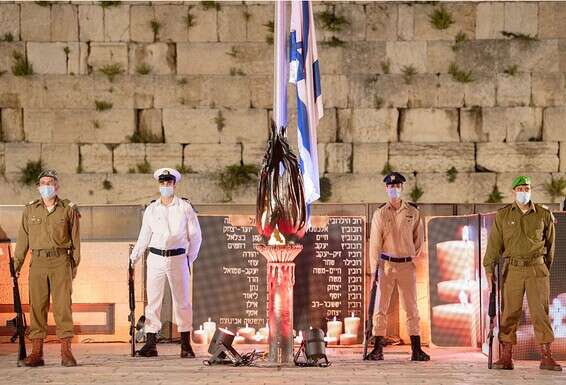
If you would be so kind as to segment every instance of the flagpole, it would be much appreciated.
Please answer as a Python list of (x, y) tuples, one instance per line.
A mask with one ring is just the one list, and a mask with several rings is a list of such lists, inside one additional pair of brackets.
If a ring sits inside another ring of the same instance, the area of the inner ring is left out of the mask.
[(287, 1), (275, 1), (274, 45), (274, 83), (273, 106), (273, 116), (278, 132), (281, 127), (287, 127), (287, 93), (288, 71), (288, 36)]

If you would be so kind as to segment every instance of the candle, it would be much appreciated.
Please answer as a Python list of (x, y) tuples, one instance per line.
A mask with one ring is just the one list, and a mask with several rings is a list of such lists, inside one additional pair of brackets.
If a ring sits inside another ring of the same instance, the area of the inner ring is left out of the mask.
[(269, 337), (269, 329), (267, 324), (266, 323), (265, 327), (263, 327), (259, 329), (259, 333), (267, 337), (268, 335)]
[(468, 346), (471, 339), (472, 313), (473, 309), (470, 303), (454, 303), (435, 306), (432, 309), (432, 323), (438, 331), (439, 336), (447, 345), (454, 346)]
[(236, 336), (234, 337), (233, 344), (241, 344), (245, 343), (246, 339), (243, 337), (238, 334), (240, 333), (236, 333)]
[(207, 336), (207, 342), (210, 342), (216, 330), (216, 323), (213, 321), (211, 321), (211, 318), (208, 318), (208, 321), (203, 323), (203, 327), (206, 332)]
[(475, 266), (474, 251), (474, 244), (472, 241), (462, 240), (456, 240), (452, 241), (439, 242), (436, 246), (436, 252), (440, 275), (440, 281), (444, 281), (464, 279), (466, 271), (470, 270), (474, 270)]
[(355, 344), (357, 339), (357, 335), (346, 333), (344, 334), (340, 334), (339, 338), (340, 344), (341, 345), (351, 345)]
[(200, 329), (193, 332), (192, 335), (193, 342), (196, 344), (205, 344), (208, 342), (207, 338), (208, 340), (207, 332), (204, 330), (202, 325), (200, 325)]
[(361, 321), (359, 317), (355, 317), (354, 312), (351, 312), (351, 317), (347, 317), (344, 319), (344, 323), (345, 333), (348, 334), (358, 335), (359, 328), (360, 324)]
[(303, 339), (302, 331), (299, 331), (299, 335), (294, 338), (294, 342), (295, 344), (299, 344), (300, 345), (302, 343)]
[(327, 333), (329, 336), (338, 338), (342, 332), (342, 321), (337, 321), (336, 317), (334, 317), (332, 321), (328, 321), (327, 324)]
[(469, 284), (463, 279), (459, 280), (454, 280), (439, 282), (437, 284), (437, 292), (439, 300), (443, 302), (452, 303), (458, 303), (460, 294), (463, 291), (469, 294)]
[(267, 343), (268, 338), (267, 336), (262, 334), (258, 332), (257, 332), (253, 338), (253, 339), (255, 343), (259, 343), (263, 344)]
[(239, 335), (245, 338), (248, 343), (254, 343), (254, 336), (256, 332), (255, 328), (249, 327), (247, 323), (246, 326), (238, 330)]
[(332, 337), (327, 334), (324, 338), (324, 341), (329, 345), (334, 345), (338, 344), (338, 338), (334, 337)]

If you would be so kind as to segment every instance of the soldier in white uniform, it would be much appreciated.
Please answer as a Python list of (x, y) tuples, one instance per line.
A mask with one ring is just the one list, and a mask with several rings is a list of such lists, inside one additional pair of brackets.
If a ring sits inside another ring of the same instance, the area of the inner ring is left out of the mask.
[(154, 172), (154, 178), (159, 182), (160, 199), (153, 201), (145, 210), (138, 240), (130, 256), (132, 263), (137, 262), (149, 246), (149, 255), (147, 261), (147, 296), (148, 302), (145, 312), (145, 322), (146, 344), (137, 352), (141, 356), (148, 357), (157, 356), (156, 341), (156, 334), (161, 328), (160, 314), (164, 293), (164, 284), (167, 279), (172, 292), (172, 297), (174, 317), (181, 335), (181, 358), (194, 358), (195, 355), (190, 344), (190, 332), (192, 328), (192, 309), (190, 297), (189, 275), (190, 271), (189, 267), (197, 257), (201, 242), (201, 232), (197, 216), (190, 202), (175, 195), (175, 187), (182, 177), (177, 170), (169, 168), (162, 168)]

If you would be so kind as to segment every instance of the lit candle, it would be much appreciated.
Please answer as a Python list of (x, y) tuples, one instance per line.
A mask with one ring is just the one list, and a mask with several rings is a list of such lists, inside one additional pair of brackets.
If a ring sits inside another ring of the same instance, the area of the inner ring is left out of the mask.
[(357, 335), (346, 333), (344, 334), (340, 334), (339, 338), (340, 344), (341, 345), (351, 345), (355, 344), (357, 339)]
[(464, 279), (466, 272), (475, 268), (474, 247), (474, 242), (469, 240), (469, 229), (467, 225), (462, 230), (462, 240), (447, 241), (437, 243), (436, 248), (436, 252), (440, 274), (440, 281), (455, 280)]
[(334, 345), (338, 344), (338, 338), (334, 337), (332, 337), (327, 334), (324, 338), (324, 341), (329, 345)]
[(216, 330), (216, 323), (213, 321), (211, 321), (211, 318), (208, 318), (208, 321), (203, 323), (203, 327), (206, 332), (207, 336), (207, 342), (210, 342)]
[(452, 346), (468, 346), (471, 339), (470, 335), (472, 322), (472, 305), (465, 303), (453, 303), (451, 304), (437, 305), (432, 308), (432, 323), (436, 329), (441, 330), (442, 339), (448, 344)]
[(344, 323), (345, 333), (348, 334), (358, 335), (360, 324), (361, 321), (359, 317), (355, 317), (354, 312), (351, 312), (351, 317), (347, 317), (344, 319)]
[(254, 342), (259, 344), (259, 343), (263, 344), (267, 343), (267, 341), (268, 337), (258, 332), (257, 332), (253, 338)]
[(236, 336), (234, 337), (233, 344), (241, 344), (245, 343), (245, 338), (239, 335), (239, 333), (236, 333)]
[(193, 342), (196, 344), (206, 344), (208, 336), (207, 337), (207, 332), (204, 330), (202, 325), (200, 325), (200, 329), (193, 332), (192, 335)]
[(302, 343), (303, 339), (302, 331), (299, 331), (299, 335), (294, 338), (294, 342), (295, 344), (299, 344), (300, 345)]
[(328, 336), (334, 337), (338, 338), (342, 332), (342, 321), (337, 321), (336, 317), (334, 317), (332, 321), (328, 321), (327, 324), (327, 332)]
[(254, 341), (254, 336), (256, 332), (255, 328), (249, 327), (247, 323), (246, 326), (238, 330), (239, 335), (245, 338), (248, 343), (252, 343), (256, 341)]

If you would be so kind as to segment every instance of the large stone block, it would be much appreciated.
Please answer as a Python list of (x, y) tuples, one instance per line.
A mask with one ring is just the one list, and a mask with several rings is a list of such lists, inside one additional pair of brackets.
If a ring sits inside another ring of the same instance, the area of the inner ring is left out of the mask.
[(497, 105), (505, 107), (522, 106), (527, 106), (530, 104), (531, 96), (531, 75), (528, 73), (519, 73), (513, 76), (502, 74), (497, 74)]
[(36, 186), (31, 186), (23, 185), (20, 181), (21, 173), (17, 172), (18, 173), (6, 173), (3, 177), (3, 183), (0, 184), (0, 195), (2, 198), (2, 203), (7, 204), (22, 205), (38, 198), (38, 192)]
[(476, 33), (475, 35), (476, 39), (493, 39), (500, 38), (501, 36), (500, 32), (504, 30), (505, 14), (505, 4), (497, 2), (484, 2), (477, 4), (476, 10)]
[(79, 40), (79, 22), (77, 5), (69, 4), (55, 3), (51, 5), (51, 41), (75, 42)]
[(389, 146), (389, 162), (395, 169), (407, 172), (445, 172), (453, 167), (458, 171), (469, 172), (475, 170), (475, 152), (474, 145), (470, 143), (429, 143), (425, 144), (419, 143), (391, 143)]
[(20, 19), (21, 31), (21, 38), (25, 41), (51, 41), (51, 5), (45, 6), (41, 6), (34, 2), (25, 2), (21, 4), (21, 15)]
[[(124, 143), (114, 148), (113, 153), (113, 169), (118, 173), (131, 173), (133, 170), (136, 174), (138, 171), (137, 166), (145, 163), (146, 157), (145, 151), (146, 145), (142, 143)], [(155, 168), (152, 164), (152, 172)]]
[(464, 98), (465, 106), (470, 107), (491, 107), (495, 106), (496, 96), (496, 86), (495, 77), (488, 75), (474, 75), (474, 81), (466, 84), (464, 90)]
[[(344, 74), (349, 72), (353, 69), (349, 65), (351, 61), (348, 55), (351, 53), (353, 54), (354, 50), (351, 51), (343, 46), (333, 46), (325, 44), (319, 44), (318, 48), (319, 60), (321, 64), (319, 70), (320, 68), (321, 75), (333, 74), (334, 75)], [(363, 72), (363, 69), (356, 69), (355, 72)], [(373, 62), (375, 62), (376, 58), (372, 58)], [(377, 43), (381, 46), (382, 46), (382, 43)]]
[(513, 42), (508, 40), (496, 39), (498, 40), (472, 40), (461, 42), (458, 49), (455, 53), (455, 62), (458, 67), (467, 71), (471, 71), (474, 76), (478, 74), (490, 75), (494, 73), (501, 73), (508, 65), (517, 64), (510, 61), (510, 47)]
[(161, 139), (163, 139), (162, 116), (162, 111), (159, 109), (145, 109), (140, 111), (139, 110), (138, 121), (138, 127), (139, 131), (151, 133)]
[(224, 4), (218, 13), (218, 34), (219, 40), (225, 42), (246, 41), (246, 7), (239, 5)]
[(247, 41), (261, 42), (265, 43), (267, 35), (272, 35), (266, 26), (270, 21), (274, 22), (274, 8), (272, 4), (256, 4), (252, 5), (247, 5), (247, 11), (250, 15), (247, 24)]
[(188, 32), (188, 40), (192, 42), (214, 42), (218, 41), (218, 12), (215, 8), (205, 9), (201, 6), (196, 6), (189, 11), (193, 16), (196, 24), (190, 28)]
[(483, 116), (483, 112), (481, 108), (477, 107), (460, 109), (460, 137), (462, 142), (486, 142), (496, 138), (500, 141), (505, 135), (505, 129), (499, 126), (495, 132), (488, 132), (484, 131)]
[(115, 175), (108, 175), (106, 179), (111, 183), (113, 189), (106, 191), (107, 203), (110, 204), (148, 204), (153, 200), (159, 198), (159, 191), (152, 177), (147, 174), (135, 174)]
[(426, 68), (426, 72), (433, 74), (442, 73), (447, 73), (449, 68), (450, 63), (455, 62), (456, 52), (453, 48), (454, 43), (450, 41), (440, 41), (431, 41), (427, 42), (427, 48), (426, 52), (427, 56)]
[(146, 158), (151, 165), (155, 169), (163, 167), (169, 167), (176, 168), (180, 165), (182, 165), (183, 159), (183, 145), (175, 143), (148, 143), (146, 146)]
[[(130, 4), (118, 4), (120, 5), (104, 8), (104, 41), (126, 41), (130, 40)], [(143, 13), (144, 17), (148, 13)]]
[(218, 110), (212, 109), (167, 108), (163, 110), (163, 124), (166, 143), (220, 143), (221, 132), (218, 128)]
[(522, 41), (518, 39), (514, 39), (508, 42), (509, 46), (509, 58), (503, 63), (505, 67), (509, 65), (517, 64), (520, 71), (531, 72), (559, 72), (559, 49), (557, 40), (527, 41)]
[(414, 40), (414, 11), (413, 4), (408, 3), (406, 4), (398, 4), (398, 23), (397, 28), (398, 36), (399, 40)]
[(210, 107), (214, 106), (218, 107), (237, 108), (260, 108), (255, 105), (250, 105), (251, 96), (250, 93), (251, 84), (255, 83), (257, 78), (253, 76), (203, 76), (201, 79), (201, 85), (199, 91), (199, 96), (200, 101), (198, 105), (204, 107)]
[[(220, 131), (220, 141), (223, 143), (237, 143), (252, 142), (265, 143), (267, 139), (269, 126), (267, 116), (267, 111), (258, 109), (233, 109), (222, 110), (223, 126)], [(218, 114), (215, 119), (219, 121)]]
[(32, 63), (34, 72), (40, 74), (81, 74), (81, 44), (70, 42), (69, 43), (57, 42), (51, 42), (39, 43), (27, 42), (27, 54), (28, 60)]
[(388, 41), (386, 44), (386, 58), (389, 60), (392, 73), (402, 73), (404, 68), (411, 66), (415, 69), (417, 73), (422, 73), (426, 72), (427, 55), (426, 50), (426, 42), (416, 41), (406, 42), (408, 41)]
[(413, 108), (425, 108), (436, 107), (437, 103), (437, 100), (439, 84), (438, 77), (432, 74), (417, 74), (412, 79), (409, 85), (409, 92), (408, 107)]
[[(543, 129), (543, 135), (542, 137), (544, 141), (566, 141), (566, 107), (553, 107), (544, 109), (544, 115), (543, 120), (544, 124)], [(566, 152), (564, 155), (566, 156)]]
[(542, 107), (551, 106), (559, 106), (564, 105), (565, 99), (564, 88), (565, 90), (565, 83), (563, 73), (533, 73), (531, 78), (532, 86), (532, 101), (533, 105)]
[(560, 40), (558, 43), (558, 51), (559, 61), (558, 59), (559, 67), (559, 71), (562, 72), (566, 72), (566, 40)]
[(21, 169), (25, 168), (27, 163), (31, 161), (36, 161), (40, 160), (41, 154), (41, 144), (31, 143), (13, 142), (15, 143), (5, 143), (5, 156), (4, 154), (5, 170), (6, 173), (20, 173)]
[(466, 84), (459, 82), (454, 80), (452, 76), (443, 74), (438, 77), (437, 90), (437, 94), (436, 107), (463, 107), (465, 104), (465, 98)]
[(7, 142), (16, 142), (24, 140), (23, 121), (23, 113), (22, 109), (2, 108), (0, 111), (1, 122), (0, 129), (2, 141)]
[(54, 169), (61, 173), (75, 173), (79, 164), (79, 149), (77, 144), (71, 144), (45, 143), (41, 145), (41, 160), (45, 167)]
[(490, 171), (499, 172), (557, 172), (559, 164), (558, 153), (558, 143), (554, 142), (524, 142), (520, 143), (477, 143), (476, 162), (477, 166)]
[[(422, 40), (453, 40), (457, 33), (461, 31), (465, 33), (470, 37), (475, 35), (476, 13), (476, 8), (474, 4), (455, 2), (453, 3), (443, 3), (442, 5), (418, 4), (414, 4), (415, 32), (415, 39)], [(439, 30), (431, 23), (431, 16), (435, 10), (441, 9), (444, 8), (451, 16), (454, 21), (447, 29)]]
[(104, 10), (101, 6), (93, 4), (85, 4), (83, 5), (79, 5), (78, 10), (80, 28), (79, 29), (80, 35), (79, 37), (80, 41), (88, 42), (93, 41), (104, 41), (104, 26), (105, 22), (104, 17)]
[(562, 2), (555, 1), (553, 2), (540, 2), (538, 5), (538, 37), (542, 39), (555, 39), (557, 38), (562, 39), (566, 38), (566, 23), (563, 22), (566, 20), (566, 5)]
[[(11, 69), (14, 62), (13, 59), (13, 51), (20, 52), (20, 53), (25, 54), (25, 43), (21, 42), (0, 42), (0, 72), (12, 73)], [(0, 93), (3, 93), (8, 89), (4, 88), (0, 88)], [(4, 76), (0, 77), (0, 80)]]
[[(345, 59), (348, 64), (348, 73), (357, 74), (359, 73), (372, 74), (383, 72), (382, 65), (385, 56), (389, 57), (393, 56), (392, 60), (393, 64), (392, 68), (394, 68), (400, 56), (395, 55), (399, 52), (393, 52), (388, 49), (386, 54), (386, 42), (353, 42), (349, 45), (349, 49), (345, 53)], [(402, 54), (404, 48), (400, 48)], [(343, 73), (347, 71), (340, 71)], [(365, 63), (362, 65), (359, 63)], [(414, 60), (419, 60), (419, 58)]]
[(83, 173), (113, 173), (112, 154), (112, 147), (105, 144), (84, 144), (80, 146), (80, 162)]
[[(402, 75), (396, 74), (387, 75), (371, 76), (365, 75), (353, 76), (349, 77), (349, 92), (348, 105), (353, 107), (360, 108), (407, 107), (410, 89), (410, 87), (403, 79)], [(342, 91), (345, 97), (347, 92)]]
[[(325, 107), (331, 107), (344, 108), (348, 106), (350, 82), (347, 76), (339, 75), (326, 75), (321, 77), (322, 89), (324, 90), (323, 103)], [(292, 90), (294, 91), (291, 95), (296, 96), (296, 90)], [(293, 104), (296, 105), (296, 99)], [(268, 94), (272, 95), (272, 92)]]
[(340, 132), (339, 137), (342, 142), (364, 143), (392, 142), (397, 141), (397, 133), (398, 109), (385, 108), (383, 109), (353, 109), (350, 117), (340, 121)]
[(448, 182), (446, 173), (423, 173), (417, 175), (417, 180), (419, 187), (423, 190), (423, 194), (419, 201), (423, 203), (452, 203), (456, 204), (469, 203), (485, 203), (487, 200), (496, 182), (496, 173), (479, 173), (467, 172), (456, 174), (456, 179), (453, 183)]
[[(219, 187), (217, 178), (211, 178), (210, 175), (194, 174), (185, 174), (176, 190), (179, 196), (188, 197), (197, 208), (199, 204), (210, 203), (219, 203), (224, 201), (224, 195)], [(248, 196), (255, 196), (251, 192)]]
[(528, 34), (532, 36), (536, 36), (538, 29), (538, 4), (535, 2), (505, 2), (505, 9), (504, 30), (508, 32)]
[[(267, 143), (251, 143), (244, 142), (242, 145), (242, 160), (243, 164), (248, 165), (248, 164), (260, 166), (262, 162), (267, 149)], [(292, 148), (294, 153), (297, 154), (296, 149), (296, 143), (293, 149), (293, 145), (291, 140), (288, 141)]]
[[(383, 184), (383, 176), (378, 172), (367, 174), (328, 174), (326, 175), (330, 180), (332, 195), (331, 193), (330, 202), (337, 203), (365, 203), (386, 202), (387, 196)], [(405, 183), (404, 190), (401, 198), (410, 200), (409, 195), (415, 184), (415, 178), (411, 175), (405, 175), (407, 182)], [(356, 189), (351, 187), (356, 185)]]
[[(352, 143), (329, 143), (325, 145), (326, 155), (326, 172), (333, 173), (352, 173), (352, 163), (353, 159), (352, 148)], [(319, 155), (319, 160), (321, 157), (319, 153)]]
[(154, 42), (154, 35), (151, 26), (151, 21), (156, 19), (155, 18), (153, 7), (146, 5), (132, 5), (130, 8), (130, 39), (134, 42)]
[(374, 3), (366, 5), (366, 33), (368, 41), (391, 41), (397, 40), (397, 32), (399, 18), (398, 5), (394, 3)]
[[(363, 4), (351, 2), (347, 2), (335, 4), (334, 8), (337, 15), (342, 15), (350, 24), (346, 26), (338, 33), (341, 39), (347, 41), (362, 41), (366, 40), (366, 31), (368, 28), (366, 24), (367, 12), (367, 6)], [(318, 37), (318, 30), (317, 28), (317, 39)]]
[(129, 74), (138, 74), (138, 69), (142, 66), (146, 65), (149, 66), (151, 74), (164, 75), (172, 74), (176, 72), (175, 55), (175, 48), (174, 44), (164, 43), (155, 43), (151, 44), (131, 44), (129, 47)]
[(59, 76), (48, 76), (44, 78), (43, 84), (38, 86), (43, 88), (42, 107), (50, 109), (93, 109), (95, 97), (94, 94), (94, 79), (90, 76), (67, 76), (61, 75)]
[(460, 139), (458, 133), (458, 111), (455, 109), (410, 109), (402, 111), (400, 122), (400, 140), (407, 142), (436, 142), (440, 141), (451, 142), (458, 142)]
[(353, 168), (352, 172), (364, 174), (380, 173), (384, 166), (388, 161), (388, 143), (353, 143)]
[(473, 139), (471, 133), (476, 132), (479, 136), (479, 141), (502, 142), (518, 142), (535, 141), (541, 139), (542, 113), (541, 109), (528, 107), (505, 108), (497, 107), (495, 108), (488, 108), (467, 110), (467, 113), (479, 112), (482, 115), (479, 117), (481, 124), (474, 128), (473, 121), (463, 121), (461, 136), (465, 134), (466, 139)]
[(90, 48), (90, 53), (87, 60), (89, 66), (97, 70), (107, 65), (119, 64), (125, 72), (128, 67), (128, 47), (126, 43), (91, 43)]
[(194, 171), (200, 173), (206, 173), (222, 171), (225, 167), (236, 164), (240, 164), (241, 160), (241, 153), (242, 149), (240, 144), (233, 143), (231, 144), (190, 144), (184, 147), (184, 162), (185, 166), (189, 167)]
[(187, 28), (186, 22), (186, 18), (188, 10), (188, 6), (179, 4), (158, 4), (154, 9), (155, 19), (161, 24), (157, 36), (157, 40), (162, 41), (170, 41), (175, 42), (182, 41), (187, 42), (190, 32)]
[(154, 81), (153, 77), (149, 76), (136, 76), (134, 77), (120, 76), (116, 78), (111, 83), (104, 75), (98, 75), (94, 81), (94, 85), (93, 100), (102, 100), (113, 103), (113, 108), (123, 109), (124, 108), (145, 109), (154, 107), (153, 96), (156, 88), (163, 86), (158, 80)]
[(19, 40), (20, 32), (20, 4), (11, 4), (0, 4), (0, 36), (4, 37), (7, 34), (11, 34), (14, 40)]

